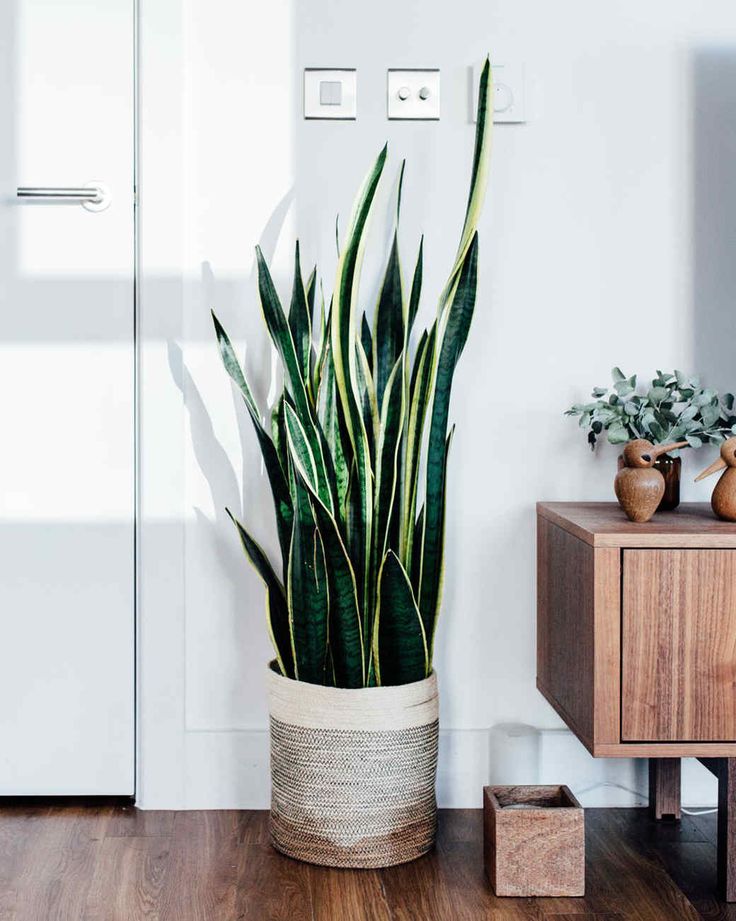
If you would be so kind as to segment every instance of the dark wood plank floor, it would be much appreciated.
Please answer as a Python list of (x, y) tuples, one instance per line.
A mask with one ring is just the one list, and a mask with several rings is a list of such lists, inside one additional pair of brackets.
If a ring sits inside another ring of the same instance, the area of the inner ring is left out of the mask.
[(482, 816), (480, 811), (443, 811), (437, 851), (412, 864), (381, 871), (341, 871), (311, 867), (280, 856), (269, 847), (266, 812), (140, 812), (131, 807), (97, 806), (14, 806), (0, 808), (0, 920), (5, 921), (235, 921), (472, 921), (685, 921), (736, 919), (736, 907), (719, 902), (715, 895), (715, 816), (683, 817), (682, 823), (653, 823), (645, 810), (587, 809), (587, 896), (582, 899), (495, 899), (484, 877), (482, 865)]

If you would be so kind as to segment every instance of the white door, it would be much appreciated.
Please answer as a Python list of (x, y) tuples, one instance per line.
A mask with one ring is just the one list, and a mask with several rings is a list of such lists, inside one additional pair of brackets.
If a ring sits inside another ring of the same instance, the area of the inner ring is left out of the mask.
[[(134, 0), (0, 0), (0, 795), (125, 795), (134, 793), (134, 139)], [(76, 200), (18, 198), (17, 188), (73, 189), (90, 183), (108, 186), (110, 205), (104, 210), (87, 209)]]

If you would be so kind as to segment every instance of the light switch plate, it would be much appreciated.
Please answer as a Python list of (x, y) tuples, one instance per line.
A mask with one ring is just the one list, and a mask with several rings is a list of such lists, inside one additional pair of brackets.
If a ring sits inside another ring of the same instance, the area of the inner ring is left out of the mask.
[(440, 119), (440, 71), (436, 69), (409, 69), (403, 70), (389, 69), (387, 77), (387, 114), (389, 119), (436, 120)]
[(330, 69), (308, 68), (304, 70), (304, 119), (322, 119), (355, 120), (357, 112), (357, 75), (355, 69)]
[[(494, 123), (522, 123), (526, 121), (525, 106), (524, 66), (520, 64), (492, 64), (492, 70), (494, 89), (494, 110), (493, 119)], [(478, 88), (483, 64), (474, 65), (472, 75), (473, 83), (471, 121), (475, 123), (478, 100)]]

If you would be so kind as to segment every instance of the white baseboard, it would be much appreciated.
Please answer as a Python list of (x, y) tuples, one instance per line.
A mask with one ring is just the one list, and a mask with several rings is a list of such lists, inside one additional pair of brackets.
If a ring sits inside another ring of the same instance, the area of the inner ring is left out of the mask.
[[(483, 729), (441, 729), (437, 788), (439, 806), (445, 808), (476, 808), (482, 805), (482, 789), (485, 784), (565, 783), (577, 794), (584, 806), (639, 806), (647, 803), (647, 762), (628, 759), (593, 759), (571, 732), (564, 729), (545, 730), (515, 724)], [(145, 809), (268, 809), (270, 795), (268, 730), (190, 731), (186, 732), (184, 752), (186, 763), (183, 800), (174, 796), (153, 801), (144, 798), (138, 805)], [(692, 758), (683, 762), (683, 803), (697, 807), (711, 807), (717, 802), (716, 780)]]

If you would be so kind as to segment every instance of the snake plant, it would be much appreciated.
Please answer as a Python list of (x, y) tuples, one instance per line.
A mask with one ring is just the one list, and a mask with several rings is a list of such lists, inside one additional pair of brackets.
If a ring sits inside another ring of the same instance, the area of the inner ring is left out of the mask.
[(248, 530), (230, 512), (246, 554), (265, 584), (268, 626), (280, 673), (296, 680), (347, 688), (404, 684), (429, 675), (443, 583), (445, 506), (448, 460), (454, 427), (447, 432), (453, 374), (467, 339), (475, 303), (478, 255), (477, 225), (486, 187), (492, 119), (491, 68), (487, 60), (480, 79), (476, 135), (469, 196), (459, 246), (431, 326), (422, 332), (411, 360), (410, 341), (422, 290), (423, 245), (421, 241), (410, 287), (405, 291), (400, 264), (398, 238), (402, 167), (392, 243), (372, 323), (360, 306), (359, 281), (368, 221), (387, 158), (387, 147), (382, 149), (359, 191), (339, 258), (334, 292), (326, 309), (314, 269), (304, 282), (298, 242), (295, 250), (293, 287), (288, 311), (282, 306), (261, 248), (256, 248), (258, 288), (266, 325), (283, 367), (284, 386), (266, 426), (230, 340), (212, 313), (223, 365), (241, 393), (257, 437), (272, 492), (282, 561), (278, 571)]

